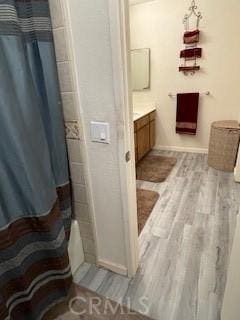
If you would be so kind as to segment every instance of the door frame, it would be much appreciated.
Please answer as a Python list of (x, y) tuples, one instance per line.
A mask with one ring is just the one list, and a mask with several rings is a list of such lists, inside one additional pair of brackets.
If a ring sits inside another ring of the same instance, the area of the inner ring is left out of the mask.
[[(130, 53), (130, 35), (129, 12), (129, 5), (128, 0), (108, 0), (110, 28), (110, 34), (112, 49), (113, 86), (114, 88), (116, 109), (119, 112), (118, 117), (119, 121), (118, 128), (118, 133), (120, 137), (118, 153), (119, 161), (119, 171), (121, 182), (121, 190), (122, 206), (124, 225), (124, 232), (126, 255), (127, 268), (129, 277), (133, 277), (136, 273), (139, 265), (139, 241), (138, 234), (137, 211), (136, 186), (135, 154), (134, 139), (134, 133), (133, 112), (130, 70), (131, 70)], [(126, 153), (130, 151), (130, 160), (126, 161)]]

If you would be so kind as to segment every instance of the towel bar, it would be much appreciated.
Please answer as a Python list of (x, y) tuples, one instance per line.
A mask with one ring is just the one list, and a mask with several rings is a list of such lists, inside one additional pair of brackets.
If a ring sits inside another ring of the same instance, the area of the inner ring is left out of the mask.
[[(172, 93), (170, 93), (167, 95), (171, 98), (177, 97), (177, 95)], [(200, 93), (200, 95), (204, 95), (209, 96), (210, 95), (210, 91), (206, 91), (208, 92)]]

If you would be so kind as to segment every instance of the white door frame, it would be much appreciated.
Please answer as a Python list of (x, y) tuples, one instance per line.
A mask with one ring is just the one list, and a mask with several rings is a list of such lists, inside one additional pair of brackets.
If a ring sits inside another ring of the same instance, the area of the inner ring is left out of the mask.
[[(119, 156), (121, 184), (122, 202), (124, 225), (124, 233), (128, 274), (129, 277), (133, 277), (136, 273), (139, 263), (139, 247), (137, 221), (136, 188), (135, 154), (134, 139), (133, 111), (132, 102), (132, 94), (130, 76), (130, 37), (129, 14), (129, 7), (128, 0), (108, 0), (109, 8), (110, 26), (112, 50), (112, 61), (114, 81), (113, 86), (114, 86), (116, 109), (119, 110), (119, 133), (122, 137), (119, 144)], [(125, 155), (130, 150), (130, 161), (125, 161)]]

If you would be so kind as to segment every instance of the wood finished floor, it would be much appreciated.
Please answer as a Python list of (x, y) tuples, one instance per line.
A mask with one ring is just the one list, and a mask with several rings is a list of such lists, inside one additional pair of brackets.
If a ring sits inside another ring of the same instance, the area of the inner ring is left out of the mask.
[(147, 304), (148, 310), (147, 315), (156, 320), (220, 320), (220, 314), (225, 287), (229, 257), (233, 241), (237, 216), (240, 204), (240, 185), (234, 182), (233, 174), (217, 171), (208, 167), (206, 155), (185, 153), (167, 152), (154, 152), (154, 154), (177, 157), (178, 161), (169, 178), (162, 184), (137, 181), (138, 187), (159, 192), (160, 197), (152, 213), (139, 238), (140, 246), (140, 267), (134, 279), (126, 278), (85, 263), (78, 271), (75, 277), (75, 282), (115, 301), (128, 305), (132, 309), (142, 313), (145, 309), (141, 303)]
[(74, 285), (71, 290), (71, 294), (68, 301), (63, 302), (59, 304), (53, 308), (44, 316), (44, 320), (86, 320), (88, 319), (95, 320), (151, 320), (151, 319), (114, 302), (98, 294), (80, 286)]

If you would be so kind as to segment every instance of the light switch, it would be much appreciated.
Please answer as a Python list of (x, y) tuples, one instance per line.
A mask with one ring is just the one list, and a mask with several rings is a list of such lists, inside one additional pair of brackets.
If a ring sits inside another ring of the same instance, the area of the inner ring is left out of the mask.
[(94, 142), (109, 144), (110, 142), (110, 127), (109, 123), (103, 122), (96, 122), (92, 121), (91, 124), (91, 140)]

